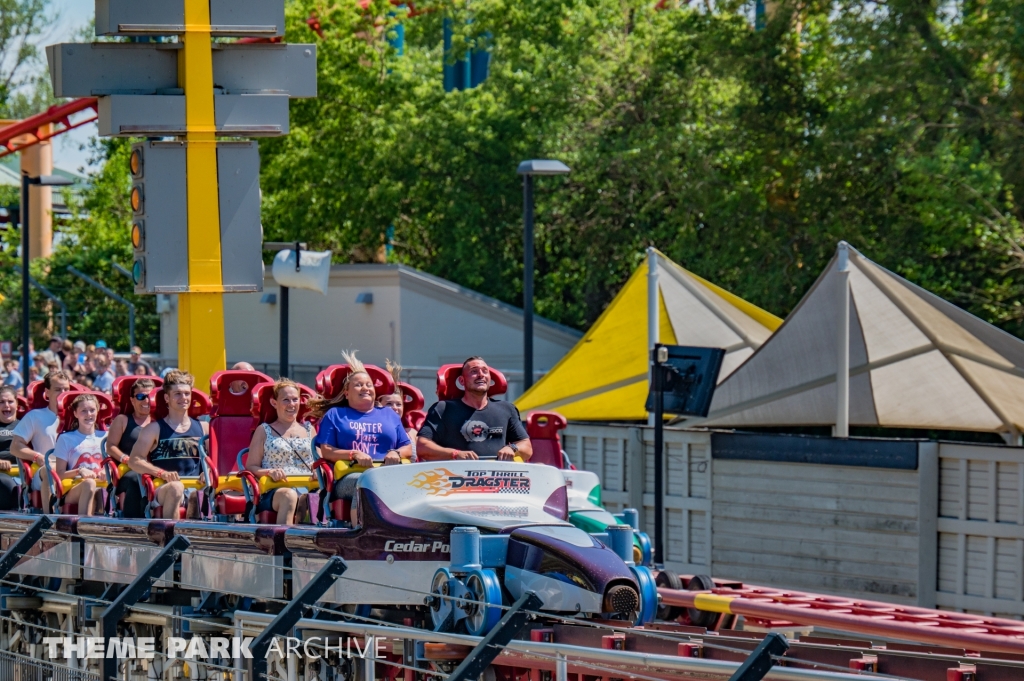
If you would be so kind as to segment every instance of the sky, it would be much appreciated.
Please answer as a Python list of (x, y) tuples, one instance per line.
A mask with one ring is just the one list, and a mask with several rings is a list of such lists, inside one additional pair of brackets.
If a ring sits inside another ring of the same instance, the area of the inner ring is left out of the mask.
[[(76, 31), (92, 19), (95, 7), (94, 0), (51, 0), (54, 8), (60, 16), (44, 44), (48, 44), (71, 41)], [(60, 136), (54, 140), (53, 152), (55, 166), (65, 169), (75, 171), (88, 164), (89, 150), (80, 148), (87, 144), (90, 138), (96, 135), (96, 124), (92, 123)]]

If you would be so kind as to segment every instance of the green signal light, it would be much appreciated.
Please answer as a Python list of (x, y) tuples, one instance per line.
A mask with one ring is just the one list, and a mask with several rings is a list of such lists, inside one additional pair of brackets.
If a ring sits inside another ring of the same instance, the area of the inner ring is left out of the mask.
[(132, 275), (135, 285), (139, 285), (142, 279), (143, 268), (142, 267), (142, 262), (138, 260), (134, 262), (132, 270)]

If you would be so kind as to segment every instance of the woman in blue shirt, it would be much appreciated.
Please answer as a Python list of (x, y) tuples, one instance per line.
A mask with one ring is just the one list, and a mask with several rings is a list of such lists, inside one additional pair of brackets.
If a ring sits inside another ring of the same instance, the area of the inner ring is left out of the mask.
[[(384, 465), (400, 464), (402, 459), (411, 457), (411, 442), (398, 416), (393, 409), (377, 406), (373, 380), (353, 353), (343, 353), (344, 358), (353, 371), (346, 378), (338, 395), (331, 400), (319, 399), (310, 401), (311, 415), (320, 419), (316, 441), (323, 457), (331, 462), (346, 461), (360, 467), (371, 467), (375, 461), (382, 461)], [(356, 490), (359, 473), (351, 473), (335, 483), (334, 494), (335, 499), (352, 499)], [(353, 524), (356, 524), (355, 511), (353, 506)]]

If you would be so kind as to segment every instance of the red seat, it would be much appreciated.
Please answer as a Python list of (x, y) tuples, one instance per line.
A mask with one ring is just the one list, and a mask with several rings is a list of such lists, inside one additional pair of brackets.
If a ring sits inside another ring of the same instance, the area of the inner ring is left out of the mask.
[(29, 410), (30, 406), (28, 399), (22, 395), (16, 395), (17, 405), (17, 409), (16, 413), (18, 420), (22, 419)]
[[(45, 386), (43, 380), (38, 380), (28, 383), (28, 393), (29, 409), (47, 408), (49, 406), (45, 394)], [(89, 388), (71, 381), (70, 385), (71, 391), (76, 391), (80, 392), (89, 391)]]
[[(251, 413), (253, 392), (257, 385), (272, 382), (272, 378), (260, 372), (231, 370), (215, 372), (210, 380), (211, 394), (213, 405), (210, 432), (209, 453), (219, 472), (225, 473), (237, 471), (237, 454), (249, 446), (254, 425)], [(232, 391), (232, 385), (238, 383), (237, 389)]]
[[(316, 380), (316, 390), (324, 398), (330, 400), (339, 394), (346, 378), (352, 372), (348, 364), (330, 365), (318, 374)], [(394, 393), (395, 389), (394, 379), (388, 371), (374, 365), (366, 364), (364, 369), (370, 376), (374, 383), (375, 392), (377, 397), (388, 394)]]
[(418, 431), (422, 428), (423, 423), (426, 419), (426, 412), (419, 410), (414, 410), (403, 413), (402, 422), (405, 427), (413, 430)]
[(527, 430), (533, 449), (533, 454), (529, 461), (531, 463), (550, 465), (560, 469), (565, 468), (565, 460), (560, 441), (559, 432), (567, 427), (567, 422), (564, 416), (555, 412), (532, 412), (527, 419)]
[(398, 388), (403, 400), (403, 414), (415, 411), (422, 410), (425, 404), (425, 399), (423, 394), (417, 387), (405, 382), (399, 382)]
[(111, 397), (105, 393), (97, 391), (70, 391), (60, 395), (58, 405), (58, 417), (60, 421), (58, 425), (58, 433), (67, 432), (72, 429), (72, 423), (75, 418), (71, 405), (75, 399), (83, 393), (92, 395), (97, 399), (98, 407), (96, 426), (97, 431), (104, 431), (108, 429), (114, 417), (115, 411), (114, 403)]
[[(271, 423), (277, 419), (277, 413), (270, 401), (273, 396), (273, 382), (256, 384), (253, 390), (250, 412), (254, 429), (264, 423)], [(300, 406), (297, 418), (300, 422), (307, 420), (309, 411), (308, 402), (316, 396), (313, 390), (303, 384), (297, 384), (300, 394)]]
[(153, 382), (157, 390), (162, 386), (163, 382), (161, 378), (153, 376), (121, 376), (114, 379), (111, 392), (113, 401), (115, 405), (115, 415), (124, 414), (130, 416), (134, 414), (134, 408), (132, 404), (132, 397), (134, 393), (136, 382), (142, 379), (147, 379)]
[[(460, 399), (465, 391), (462, 376), (463, 364), (448, 364), (441, 367), (437, 373), (437, 394), (438, 400), (445, 400)], [(492, 397), (505, 394), (507, 390), (507, 380), (501, 372), (493, 368), (489, 368), (492, 383), (488, 391), (488, 396)]]

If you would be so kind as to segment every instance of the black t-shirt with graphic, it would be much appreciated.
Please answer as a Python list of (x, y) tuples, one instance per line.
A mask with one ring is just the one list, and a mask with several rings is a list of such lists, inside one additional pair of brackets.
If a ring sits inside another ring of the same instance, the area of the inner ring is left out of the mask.
[(7, 424), (0, 424), (0, 460), (4, 460), (13, 463), (17, 462), (16, 458), (10, 453), (10, 449), (12, 441), (14, 428), (19, 424), (19, 419), (17, 419)]
[(431, 440), (441, 447), (472, 451), (481, 457), (495, 458), (501, 448), (510, 443), (522, 441), (529, 437), (521, 421), (518, 409), (511, 402), (489, 400), (483, 410), (476, 410), (460, 399), (437, 402), (429, 409), (425, 422), (417, 435)]

